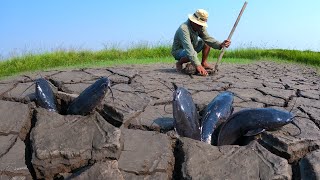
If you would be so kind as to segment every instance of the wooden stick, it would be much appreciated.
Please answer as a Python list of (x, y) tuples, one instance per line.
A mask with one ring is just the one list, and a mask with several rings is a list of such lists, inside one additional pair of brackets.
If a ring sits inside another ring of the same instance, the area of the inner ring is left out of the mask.
[[(231, 40), (231, 38), (236, 28), (245, 9), (248, 2), (246, 1), (243, 6), (234, 25), (229, 35), (227, 40)], [(215, 66), (214, 72), (218, 71), (218, 65), (220, 62), (225, 52), (225, 49), (227, 48), (223, 47), (216, 63)]]

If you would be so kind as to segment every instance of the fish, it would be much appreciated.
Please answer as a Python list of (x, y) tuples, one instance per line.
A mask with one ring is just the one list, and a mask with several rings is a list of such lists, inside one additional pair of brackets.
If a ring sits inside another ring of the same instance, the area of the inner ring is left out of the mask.
[(200, 140), (201, 138), (200, 128), (199, 123), (199, 116), (196, 107), (194, 103), (190, 92), (186, 89), (182, 87), (178, 87), (176, 84), (172, 83), (174, 87), (172, 104), (173, 108), (174, 126), (174, 128), (179, 136), (191, 138), (196, 140)]
[(233, 100), (233, 93), (231, 92), (225, 91), (220, 93), (209, 103), (205, 109), (204, 114), (202, 118), (201, 125), (201, 141), (205, 142), (209, 144), (216, 144), (217, 134), (215, 131), (221, 124), (227, 120), (232, 113), (233, 111), (233, 106), (232, 108)]
[(56, 112), (57, 110), (56, 100), (53, 92), (50, 85), (49, 84), (46, 79), (43, 78), (39, 78), (35, 80), (35, 96), (36, 104), (41, 107), (47, 109), (48, 111), (52, 111)]
[(67, 114), (74, 115), (88, 115), (102, 102), (109, 88), (112, 93), (112, 91), (110, 87), (110, 80), (106, 77), (102, 77), (96, 81), (91, 85), (81, 92), (79, 96), (72, 101), (68, 107), (67, 112)]
[(233, 114), (222, 126), (219, 132), (217, 146), (227, 145), (231, 145), (235, 143), (241, 136), (253, 136), (258, 134), (266, 130), (276, 130), (287, 124), (291, 123), (297, 127), (301, 134), (301, 130), (297, 124), (293, 120), (295, 116), (290, 111), (280, 110), (272, 108), (250, 108), (248, 109), (244, 109)]

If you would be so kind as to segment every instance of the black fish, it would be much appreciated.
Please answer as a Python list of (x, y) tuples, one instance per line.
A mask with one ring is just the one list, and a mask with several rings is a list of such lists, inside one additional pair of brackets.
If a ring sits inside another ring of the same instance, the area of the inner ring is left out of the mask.
[(228, 118), (232, 113), (233, 109), (232, 105), (233, 101), (233, 94), (230, 92), (223, 92), (219, 94), (218, 94), (208, 105), (205, 110), (201, 123), (201, 141), (211, 144), (211, 141), (216, 141), (216, 136), (214, 132), (218, 126), (228, 119)]
[(75, 99), (72, 102), (69, 106), (67, 110), (67, 114), (80, 115), (86, 115), (93, 111), (96, 106), (102, 101), (105, 96), (107, 92), (108, 88), (110, 88), (110, 82), (108, 78), (106, 77), (102, 77), (93, 84), (88, 87)]
[(55, 102), (55, 97), (51, 88), (51, 87), (47, 81), (43, 78), (38, 78), (40, 79), (35, 80), (35, 91), (36, 101), (37, 105), (50, 111), (57, 111), (56, 100)]
[(200, 136), (200, 131), (198, 117), (197, 111), (194, 103), (190, 93), (186, 89), (182, 87), (178, 87), (173, 83), (175, 91), (173, 93), (173, 103), (172, 101), (173, 107), (174, 127), (178, 134), (183, 137), (188, 137), (196, 140), (200, 140), (201, 134)]
[(298, 127), (301, 132), (300, 128), (293, 122), (294, 115), (291, 112), (279, 110), (271, 108), (258, 108), (254, 109), (245, 109), (238, 112), (232, 115), (223, 125), (219, 133), (218, 137), (218, 141), (217, 146), (226, 145), (230, 145), (235, 143), (237, 139), (243, 136), (251, 136), (256, 135), (266, 130), (276, 130), (289, 123), (291, 123)]

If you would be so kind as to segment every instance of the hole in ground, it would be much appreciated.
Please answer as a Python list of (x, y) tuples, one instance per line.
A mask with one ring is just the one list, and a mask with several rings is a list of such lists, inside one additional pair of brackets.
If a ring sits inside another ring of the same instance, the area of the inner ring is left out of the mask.
[(37, 179), (36, 175), (35, 170), (32, 164), (32, 156), (33, 150), (30, 138), (31, 130), (35, 127), (36, 121), (36, 113), (34, 110), (32, 116), (31, 121), (31, 125), (30, 130), (27, 134), (25, 141), (24, 140), (25, 146), (25, 164), (26, 164), (29, 171), (33, 179)]

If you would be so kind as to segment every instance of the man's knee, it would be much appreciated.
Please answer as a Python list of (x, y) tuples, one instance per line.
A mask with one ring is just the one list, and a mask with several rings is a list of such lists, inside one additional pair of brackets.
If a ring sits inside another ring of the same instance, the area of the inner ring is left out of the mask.
[(195, 49), (197, 53), (198, 53), (204, 49), (206, 45), (206, 44), (203, 40), (199, 40), (196, 48)]

